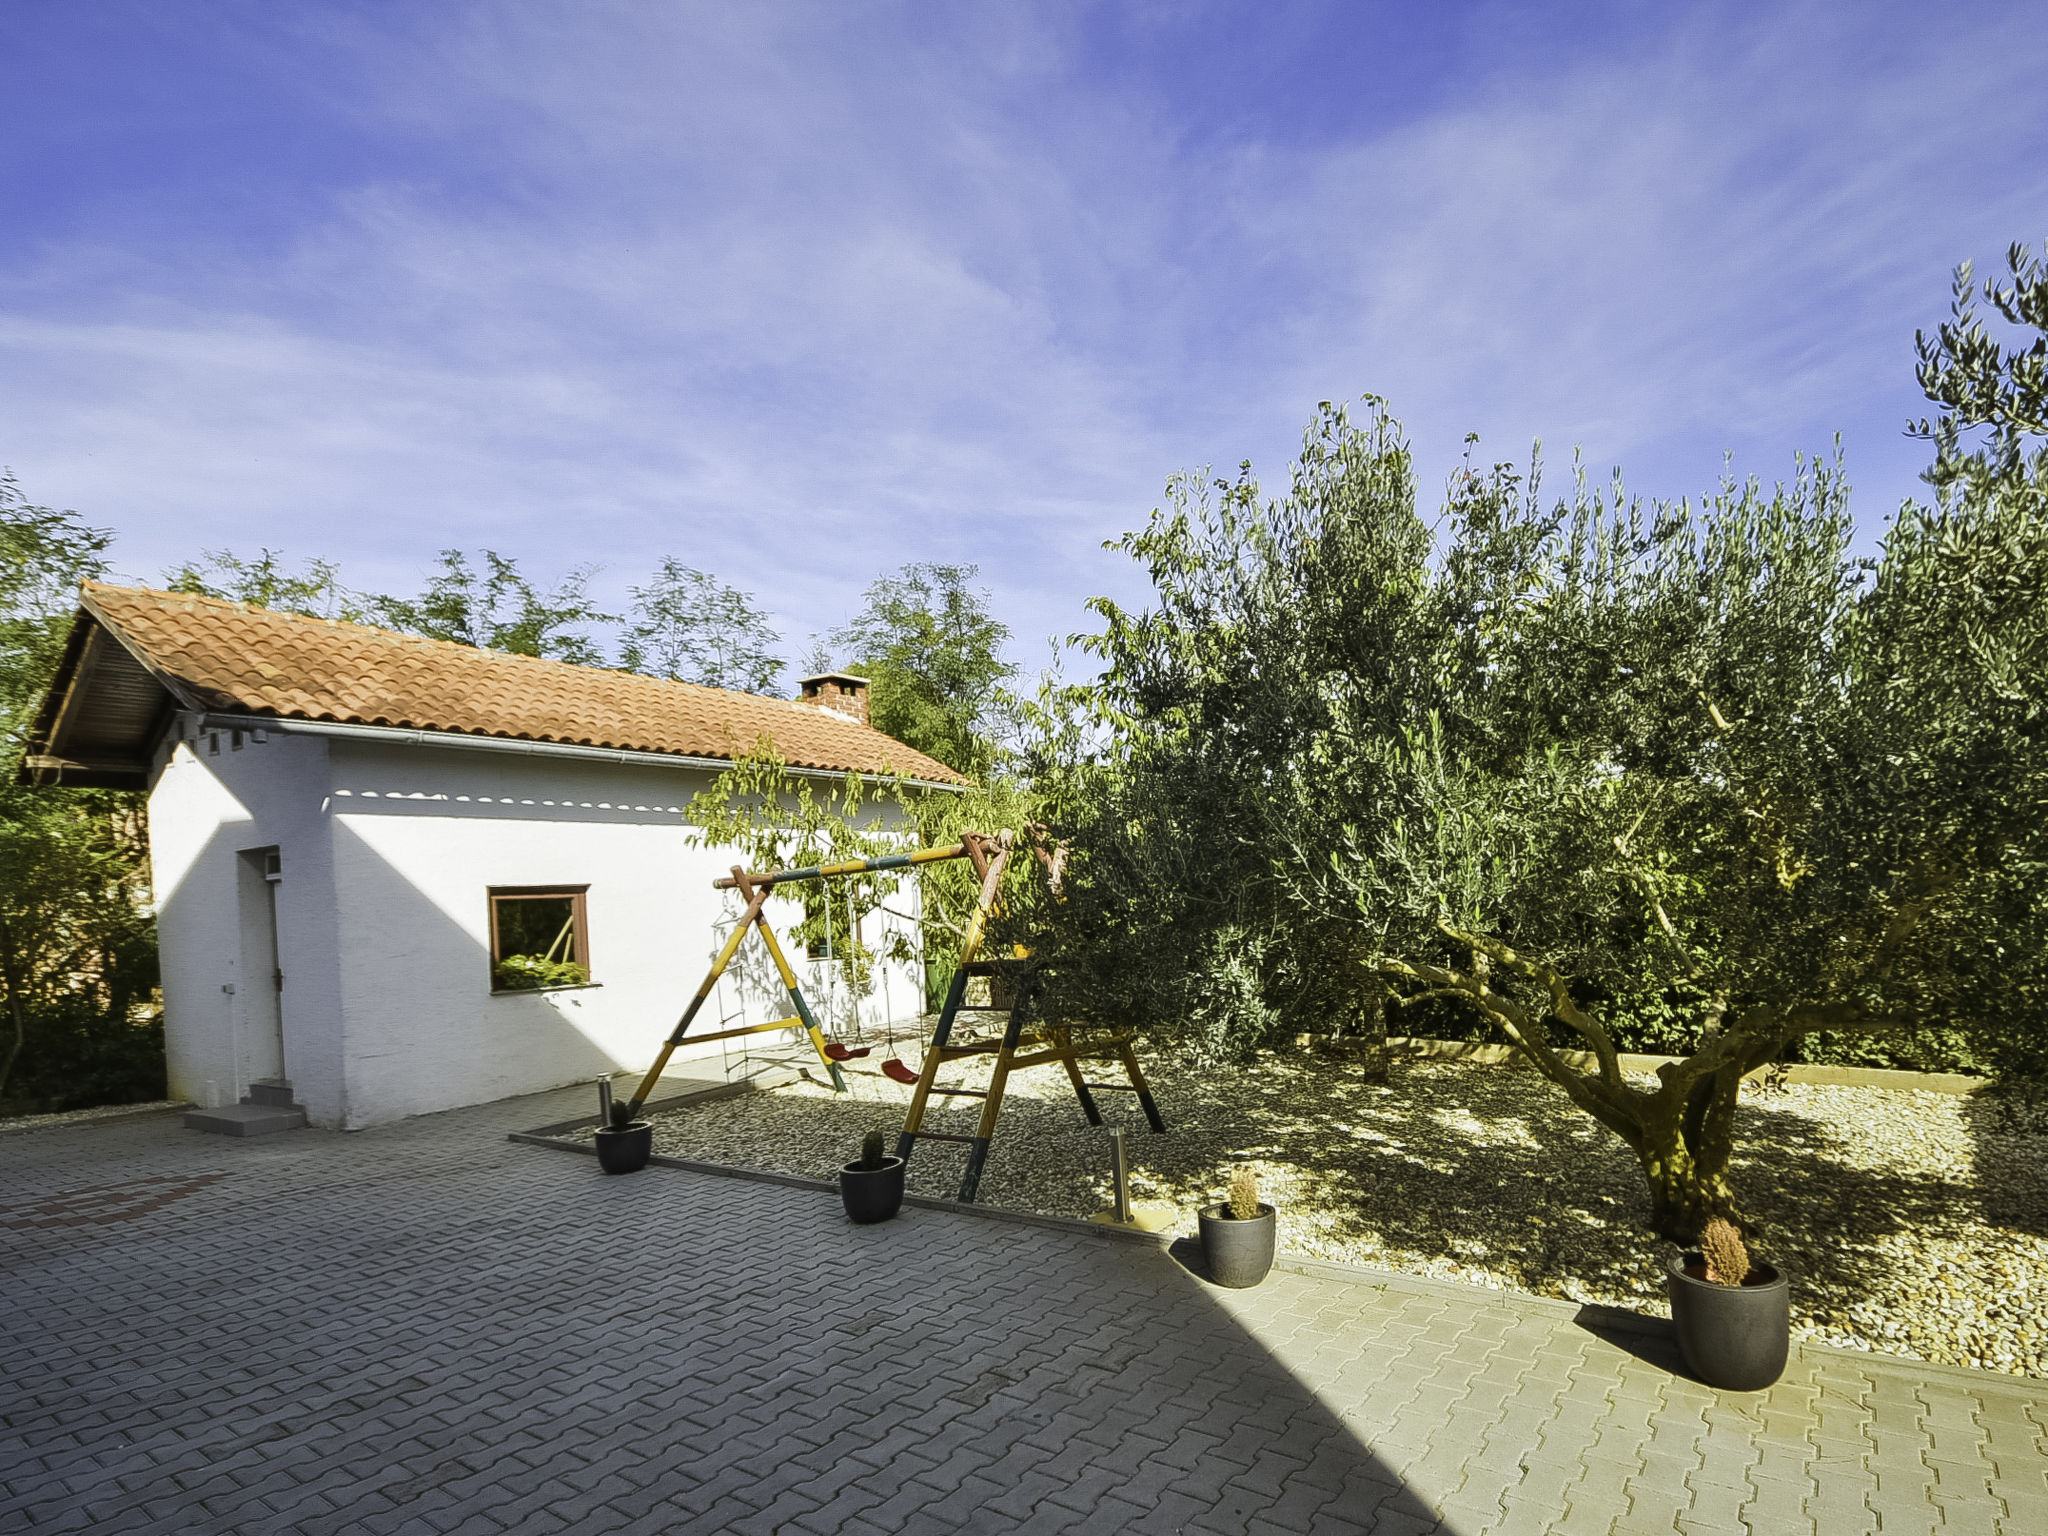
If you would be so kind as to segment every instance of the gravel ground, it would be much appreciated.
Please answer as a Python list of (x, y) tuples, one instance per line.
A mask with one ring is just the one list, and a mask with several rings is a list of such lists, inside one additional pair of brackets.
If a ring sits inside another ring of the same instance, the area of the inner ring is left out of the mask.
[[(1414, 1060), (1398, 1064), (1391, 1087), (1368, 1085), (1360, 1066), (1283, 1053), (1242, 1068), (1197, 1073), (1152, 1056), (1146, 1063), (1170, 1133), (1150, 1135), (1131, 1094), (1102, 1095), (1110, 1122), (1130, 1128), (1133, 1196), (1177, 1207), (1176, 1233), (1193, 1232), (1195, 1209), (1219, 1199), (1231, 1165), (1249, 1164), (1278, 1210), (1281, 1246), (1299, 1255), (1666, 1315), (1664, 1261), (1675, 1249), (1647, 1234), (1648, 1197), (1632, 1155), (1532, 1071)], [(1791, 1273), (1795, 1334), (1831, 1344), (2048, 1378), (2048, 1114), (2008, 1099), (1797, 1085), (1751, 1093), (1741, 1110), (1735, 1188), (1762, 1230), (1756, 1252)], [(899, 1128), (912, 1092), (869, 1069), (852, 1073), (846, 1097), (808, 1081), (659, 1116), (655, 1149), (667, 1155), (827, 1179), (857, 1155), (862, 1132)], [(983, 1203), (1054, 1215), (1084, 1217), (1109, 1206), (1108, 1138), (1085, 1123), (1057, 1066), (1014, 1075), (979, 1196)], [(926, 1142), (912, 1161), (910, 1189), (943, 1198), (954, 1195), (965, 1148)], [(980, 1104), (961, 1100), (927, 1117), (929, 1129), (969, 1131)], [(957, 1084), (979, 1086), (963, 1065)]]

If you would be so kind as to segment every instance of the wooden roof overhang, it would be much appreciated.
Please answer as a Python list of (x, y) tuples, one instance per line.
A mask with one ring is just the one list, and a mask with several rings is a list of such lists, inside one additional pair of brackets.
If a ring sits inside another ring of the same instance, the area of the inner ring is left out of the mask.
[(179, 708), (196, 707), (174, 680), (154, 670), (98, 616), (87, 599), (76, 615), (53, 682), (32, 724), (26, 752), (16, 775), (25, 784), (94, 788), (148, 789), (153, 754)]

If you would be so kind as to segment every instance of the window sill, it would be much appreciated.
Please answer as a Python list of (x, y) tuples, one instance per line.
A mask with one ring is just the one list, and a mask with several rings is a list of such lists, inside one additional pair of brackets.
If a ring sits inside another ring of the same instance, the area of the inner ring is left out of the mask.
[(559, 993), (601, 989), (604, 984), (595, 982), (531, 988), (492, 988), (488, 995), (495, 998), (543, 995)]

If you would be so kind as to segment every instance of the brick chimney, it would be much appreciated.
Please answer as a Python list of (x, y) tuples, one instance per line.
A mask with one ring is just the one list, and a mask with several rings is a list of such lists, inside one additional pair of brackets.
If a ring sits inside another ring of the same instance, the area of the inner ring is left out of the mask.
[(867, 724), (869, 717), (867, 680), (846, 674), (826, 673), (798, 679), (800, 695), (796, 702), (857, 723)]

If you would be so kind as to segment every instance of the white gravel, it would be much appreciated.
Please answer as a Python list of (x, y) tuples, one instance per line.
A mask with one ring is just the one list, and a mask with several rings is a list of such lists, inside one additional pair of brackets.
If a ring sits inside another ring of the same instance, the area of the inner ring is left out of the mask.
[[(1178, 1207), (1177, 1233), (1194, 1231), (1194, 1210), (1219, 1198), (1232, 1165), (1247, 1163), (1279, 1210), (1282, 1247), (1302, 1255), (1666, 1315), (1664, 1262), (1672, 1247), (1647, 1234), (1648, 1197), (1632, 1155), (1533, 1072), (1418, 1060), (1398, 1064), (1392, 1087), (1369, 1086), (1360, 1067), (1297, 1054), (1265, 1055), (1248, 1067), (1195, 1072), (1149, 1052), (1145, 1061), (1170, 1132), (1151, 1136), (1130, 1093), (1101, 1096), (1111, 1123), (1128, 1127), (1134, 1196)], [(2048, 1115), (2006, 1099), (1797, 1085), (1746, 1097), (1733, 1176), (1739, 1197), (1763, 1230), (1756, 1252), (1792, 1274), (1795, 1332), (1831, 1344), (2048, 1378)], [(827, 1179), (857, 1155), (863, 1131), (899, 1129), (912, 1092), (859, 1062), (844, 1097), (808, 1081), (659, 1116), (655, 1148), (667, 1155)], [(1085, 1123), (1059, 1068), (1014, 1075), (979, 1196), (985, 1204), (1080, 1218), (1109, 1206), (1108, 1137)], [(909, 1187), (941, 1198), (954, 1195), (965, 1148), (933, 1141), (913, 1157)], [(958, 1099), (927, 1118), (930, 1129), (971, 1131), (980, 1101)]]

